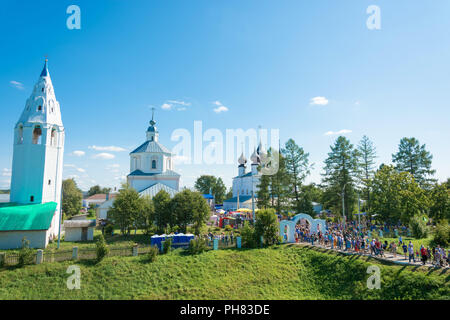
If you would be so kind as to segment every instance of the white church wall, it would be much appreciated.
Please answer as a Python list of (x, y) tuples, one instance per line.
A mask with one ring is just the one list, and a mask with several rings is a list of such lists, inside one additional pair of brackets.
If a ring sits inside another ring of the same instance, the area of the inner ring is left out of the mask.
[(0, 231), (0, 249), (6, 250), (7, 249), (18, 249), (22, 248), (22, 240), (25, 236), (30, 243), (30, 248), (45, 248), (48, 244), (48, 235), (50, 233), (46, 230), (41, 230), (37, 231)]

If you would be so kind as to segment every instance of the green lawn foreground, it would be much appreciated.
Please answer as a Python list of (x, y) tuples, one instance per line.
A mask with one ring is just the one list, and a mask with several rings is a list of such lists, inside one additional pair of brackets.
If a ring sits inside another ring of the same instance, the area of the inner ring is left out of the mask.
[[(443, 299), (450, 299), (449, 281), (450, 272), (443, 270), (385, 264), (369, 257), (355, 256), (347, 256), (319, 249), (294, 245), (281, 245), (262, 249), (230, 249), (206, 252), (199, 255), (188, 255), (182, 250), (175, 250), (168, 254), (159, 256), (155, 262), (149, 263), (146, 256), (132, 257), (115, 257), (107, 258), (97, 265), (91, 261), (76, 261), (81, 270), (81, 290), (67, 290), (66, 282), (70, 274), (66, 273), (67, 267), (75, 263), (70, 261), (27, 266), (20, 268), (0, 269), (0, 299), (269, 299)], [(372, 264), (379, 266), (381, 270), (381, 289), (367, 290), (367, 267)]]

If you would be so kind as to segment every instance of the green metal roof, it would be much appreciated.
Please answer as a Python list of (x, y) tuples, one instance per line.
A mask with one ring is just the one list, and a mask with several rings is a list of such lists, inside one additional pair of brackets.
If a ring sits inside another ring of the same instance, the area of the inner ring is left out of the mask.
[(57, 203), (53, 202), (30, 205), (23, 205), (11, 204), (8, 206), (4, 206), (0, 207), (0, 231), (14, 231), (37, 230), (45, 230), (49, 229), (52, 219), (57, 207)]

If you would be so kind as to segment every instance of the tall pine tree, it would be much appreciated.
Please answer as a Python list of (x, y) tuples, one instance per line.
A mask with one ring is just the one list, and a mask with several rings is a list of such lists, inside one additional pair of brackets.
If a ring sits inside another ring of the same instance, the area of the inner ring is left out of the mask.
[(326, 205), (342, 215), (342, 194), (344, 194), (345, 215), (348, 219), (353, 212), (355, 201), (355, 183), (358, 172), (358, 152), (346, 137), (340, 136), (331, 147), (331, 152), (328, 153), (328, 157), (325, 161), (325, 164), (323, 178), (323, 183), (325, 186), (325, 192), (324, 196)]
[(400, 172), (409, 172), (421, 187), (427, 187), (436, 181), (429, 177), (434, 174), (436, 171), (431, 169), (432, 159), (433, 157), (430, 152), (426, 151), (425, 144), (421, 146), (419, 142), (415, 137), (407, 138), (406, 137), (401, 139), (398, 152), (392, 155), (392, 159), (396, 166), (396, 169)]
[(373, 176), (375, 171), (375, 167), (376, 149), (372, 142), (368, 137), (364, 135), (357, 147), (359, 155), (358, 163), (359, 167), (359, 178), (360, 186), (365, 196), (367, 203), (367, 211), (370, 212), (370, 206), (371, 202), (370, 195), (370, 189), (369, 187), (370, 181)]
[(291, 207), (296, 213), (304, 212), (305, 202), (309, 202), (309, 196), (306, 200), (306, 194), (302, 194), (302, 184), (305, 178), (310, 174), (309, 153), (305, 153), (303, 149), (297, 145), (293, 139), (289, 139), (286, 143), (282, 153), (285, 159), (285, 163), (287, 179), (292, 191), (288, 196), (290, 201)]

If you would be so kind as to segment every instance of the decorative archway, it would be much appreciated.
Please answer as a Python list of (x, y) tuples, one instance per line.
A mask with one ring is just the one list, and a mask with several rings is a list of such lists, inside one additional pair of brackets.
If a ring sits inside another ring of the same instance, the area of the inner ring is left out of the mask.
[(297, 224), (299, 220), (304, 219), (310, 224), (310, 229), (312, 233), (316, 233), (319, 231), (324, 232), (327, 230), (326, 225), (326, 221), (322, 219), (313, 219), (310, 215), (306, 214), (299, 214), (288, 220), (282, 220), (279, 225), (280, 225), (280, 234), (283, 239), (283, 242), (291, 243), (295, 242), (295, 229)]

